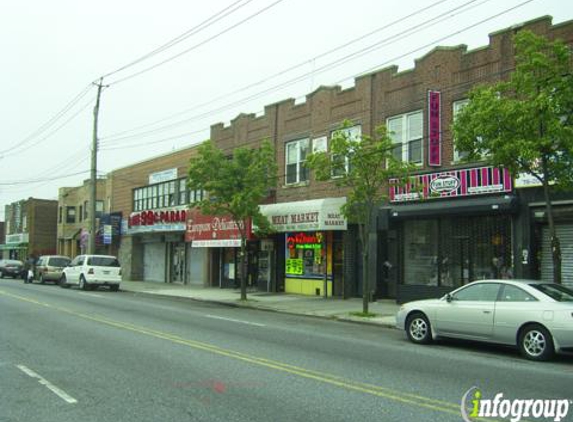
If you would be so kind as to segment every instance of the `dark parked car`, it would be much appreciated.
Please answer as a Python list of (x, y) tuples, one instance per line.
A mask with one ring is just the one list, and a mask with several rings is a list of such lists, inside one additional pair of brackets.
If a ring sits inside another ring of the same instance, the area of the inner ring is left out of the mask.
[(8, 260), (2, 259), (4, 260), (0, 260), (0, 278), (7, 276), (14, 278), (20, 278), (23, 276), (24, 268), (24, 264), (22, 261), (14, 260), (6, 259)]

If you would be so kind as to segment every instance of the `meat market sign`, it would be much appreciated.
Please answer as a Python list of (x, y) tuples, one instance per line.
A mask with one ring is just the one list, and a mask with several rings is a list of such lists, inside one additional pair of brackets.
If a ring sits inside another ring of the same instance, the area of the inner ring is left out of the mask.
[(346, 198), (325, 198), (323, 199), (263, 205), (260, 208), (262, 214), (267, 217), (273, 228), (278, 232), (306, 231), (329, 230), (347, 230), (347, 221), (341, 213), (341, 208), (346, 202)]

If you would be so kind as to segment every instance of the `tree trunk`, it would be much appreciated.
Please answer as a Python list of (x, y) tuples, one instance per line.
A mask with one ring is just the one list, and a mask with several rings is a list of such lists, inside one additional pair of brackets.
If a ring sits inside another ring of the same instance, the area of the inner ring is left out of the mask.
[(240, 301), (247, 301), (247, 293), (246, 289), (247, 285), (247, 274), (246, 255), (247, 257), (246, 250), (246, 239), (243, 235), (241, 238), (240, 265), (241, 265), (241, 279), (240, 284), (241, 294)]
[(561, 251), (559, 238), (557, 237), (553, 214), (548, 176), (546, 169), (547, 164), (545, 160), (542, 161), (543, 169), (543, 185), (544, 197), (546, 204), (546, 209), (549, 228), (552, 255), (553, 267), (553, 279), (554, 283), (561, 284), (562, 280), (562, 272)]
[(364, 238), (362, 242), (363, 244), (362, 258), (363, 264), (363, 314), (369, 314), (370, 289), (369, 283), (368, 258), (368, 250), (367, 252), (368, 247), (365, 243)]

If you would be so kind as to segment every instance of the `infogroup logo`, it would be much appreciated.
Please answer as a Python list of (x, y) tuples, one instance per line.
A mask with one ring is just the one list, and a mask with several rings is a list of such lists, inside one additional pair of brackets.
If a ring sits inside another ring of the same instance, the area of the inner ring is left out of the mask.
[(503, 393), (499, 392), (494, 395), (493, 399), (484, 399), (482, 393), (478, 387), (474, 386), (465, 392), (462, 398), (461, 405), (461, 409), (462, 417), (465, 422), (472, 422), (489, 418), (500, 418), (514, 422), (518, 422), (525, 418), (529, 418), (551, 420), (558, 422), (567, 416), (572, 401), (568, 399), (505, 399)]

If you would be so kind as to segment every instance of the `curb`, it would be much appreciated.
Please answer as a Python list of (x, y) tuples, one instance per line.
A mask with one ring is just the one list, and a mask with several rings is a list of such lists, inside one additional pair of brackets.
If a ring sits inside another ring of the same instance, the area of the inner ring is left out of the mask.
[(198, 302), (215, 304), (235, 308), (244, 308), (262, 311), (280, 313), (290, 315), (324, 319), (350, 323), (396, 329), (395, 325), (391, 323), (377, 322), (367, 320), (359, 319), (359, 317), (355, 317), (339, 315), (324, 315), (301, 313), (282, 309), (278, 309), (261, 306), (252, 305), (248, 303), (235, 303), (227, 301), (223, 301), (214, 299), (208, 299), (196, 297), (180, 296), (131, 290), (119, 289), (122, 292), (147, 295), (148, 296), (158, 296), (166, 298), (173, 298), (181, 300), (189, 300)]

